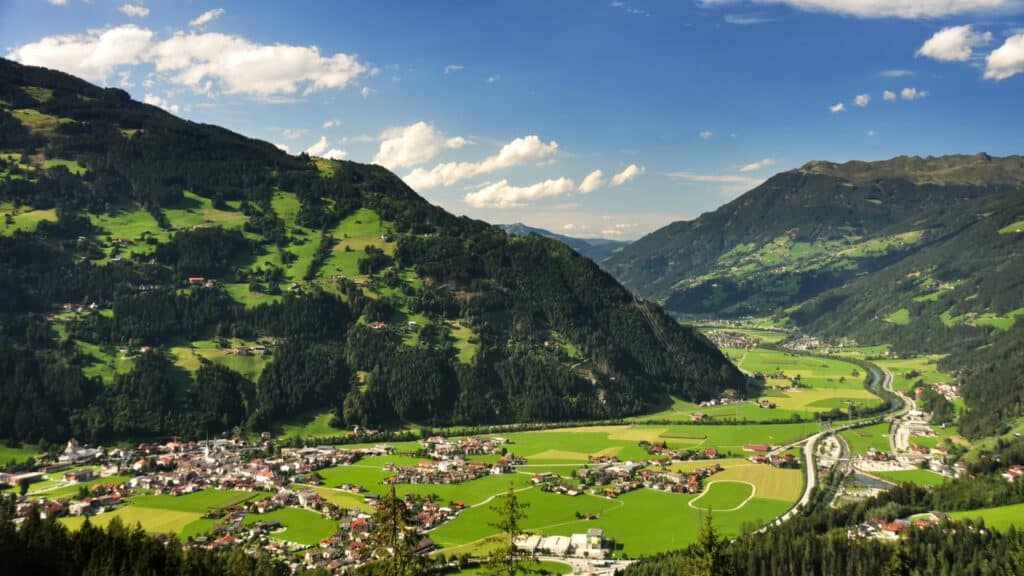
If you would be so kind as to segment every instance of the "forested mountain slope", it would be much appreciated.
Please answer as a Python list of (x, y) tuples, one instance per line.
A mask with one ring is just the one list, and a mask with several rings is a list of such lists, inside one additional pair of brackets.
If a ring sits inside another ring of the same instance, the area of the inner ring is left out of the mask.
[(995, 158), (983, 155), (932, 158), (900, 157), (885, 162), (836, 164), (813, 161), (799, 169), (777, 174), (761, 185), (715, 211), (691, 221), (675, 222), (633, 243), (610, 258), (605, 266), (621, 281), (641, 295), (663, 301), (667, 309), (676, 313), (730, 315), (765, 314), (789, 307), (864, 274), (880, 270), (953, 235), (975, 220), (979, 214), (959, 205), (1006, 192), (1012, 205), (1024, 180), (1024, 157)]
[(435, 424), (602, 418), (642, 412), (674, 395), (698, 400), (747, 386), (743, 376), (701, 334), (679, 326), (654, 305), (639, 302), (597, 266), (560, 243), (536, 236), (517, 238), (483, 222), (453, 216), (423, 200), (383, 167), (287, 155), (271, 145), (212, 126), (183, 121), (157, 108), (132, 101), (122, 90), (98, 88), (66, 74), (1, 60), (0, 75), (0, 437), (28, 440), (216, 433), (240, 424), (259, 429), (300, 412), (334, 410), (337, 425), (413, 422)]

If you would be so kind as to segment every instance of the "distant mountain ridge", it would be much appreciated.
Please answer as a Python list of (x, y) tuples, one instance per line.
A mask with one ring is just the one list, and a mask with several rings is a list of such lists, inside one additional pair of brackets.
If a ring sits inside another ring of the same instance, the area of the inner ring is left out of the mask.
[(497, 225), (511, 235), (526, 236), (532, 233), (557, 240), (567, 245), (580, 254), (593, 260), (599, 264), (610, 257), (623, 247), (629, 244), (629, 242), (602, 238), (578, 238), (555, 233), (545, 229), (528, 226), (522, 223)]
[(722, 316), (769, 315), (835, 341), (852, 340), (862, 344), (890, 344), (903, 353), (950, 353), (946, 368), (961, 371), (970, 408), (963, 418), (963, 429), (972, 434), (991, 433), (1005, 420), (1024, 411), (1024, 384), (1019, 383), (1019, 373), (1024, 370), (1024, 350), (1009, 343), (1024, 342), (1024, 157), (978, 154), (920, 158), (907, 155), (880, 162), (810, 162), (795, 170), (779, 173), (731, 202), (692, 221), (675, 222), (632, 243), (607, 260), (604, 267), (639, 295), (661, 301), (667, 310), (680, 315)]

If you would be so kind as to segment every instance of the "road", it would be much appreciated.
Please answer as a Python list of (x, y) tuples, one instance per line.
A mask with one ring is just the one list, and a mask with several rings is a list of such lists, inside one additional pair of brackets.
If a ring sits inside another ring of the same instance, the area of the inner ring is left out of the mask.
[[(771, 523), (762, 528), (759, 532), (763, 532), (771, 526), (780, 524), (797, 515), (810, 503), (814, 491), (818, 484), (817, 467), (815, 460), (818, 442), (823, 438), (845, 430), (875, 424), (884, 420), (881, 417), (870, 420), (847, 424), (819, 432), (803, 440), (777, 448), (772, 453), (779, 452), (803, 444), (805, 478), (804, 489), (800, 499), (784, 514)], [(892, 421), (908, 412), (911, 406), (910, 401), (902, 395), (898, 395), (904, 405), (898, 411), (889, 413), (885, 419)], [(887, 370), (879, 366), (883, 376), (882, 388), (892, 393), (892, 374)], [(872, 377), (876, 377), (876, 373), (871, 371)]]

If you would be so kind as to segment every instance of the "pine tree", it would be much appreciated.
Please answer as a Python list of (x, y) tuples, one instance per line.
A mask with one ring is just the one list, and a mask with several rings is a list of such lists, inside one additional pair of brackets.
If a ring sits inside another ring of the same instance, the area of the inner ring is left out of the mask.
[(531, 568), (537, 561), (532, 551), (521, 550), (516, 546), (516, 542), (523, 533), (519, 522), (526, 517), (526, 509), (529, 505), (519, 501), (514, 489), (514, 485), (510, 483), (507, 493), (503, 499), (497, 499), (491, 506), (491, 510), (498, 514), (499, 520), (489, 525), (501, 532), (503, 540), (501, 547), (491, 554), (486, 563), (486, 574), (497, 576), (512, 576), (529, 573)]
[(719, 539), (712, 524), (712, 516), (710, 512), (705, 516), (703, 526), (697, 541), (692, 549), (693, 561), (690, 566), (686, 566), (683, 573), (688, 575), (703, 576), (732, 576), (733, 573), (725, 549), (727, 543)]
[(418, 542), (418, 538), (411, 514), (404, 500), (397, 496), (395, 486), (392, 485), (389, 494), (380, 498), (372, 519), (373, 529), (369, 539), (371, 550), (377, 560), (374, 564), (374, 573), (389, 576), (402, 576), (419, 574), (423, 563), (421, 558), (412, 552)]

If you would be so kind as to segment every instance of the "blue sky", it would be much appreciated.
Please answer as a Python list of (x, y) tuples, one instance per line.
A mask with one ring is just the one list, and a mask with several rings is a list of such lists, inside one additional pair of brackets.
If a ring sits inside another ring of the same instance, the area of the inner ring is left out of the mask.
[(880, 159), (902, 154), (990, 153), (1003, 156), (1024, 150), (1024, 6), (1020, 0), (763, 0), (432, 2), (366, 1), (300, 2), (124, 0), (0, 0), (0, 36), (5, 57), (66, 70), (101, 84), (115, 86), (191, 120), (213, 123), (298, 151), (388, 165), (427, 198), (453, 212), (500, 223), (520, 221), (571, 235), (632, 239), (668, 223), (714, 209), (774, 173), (814, 160)]

